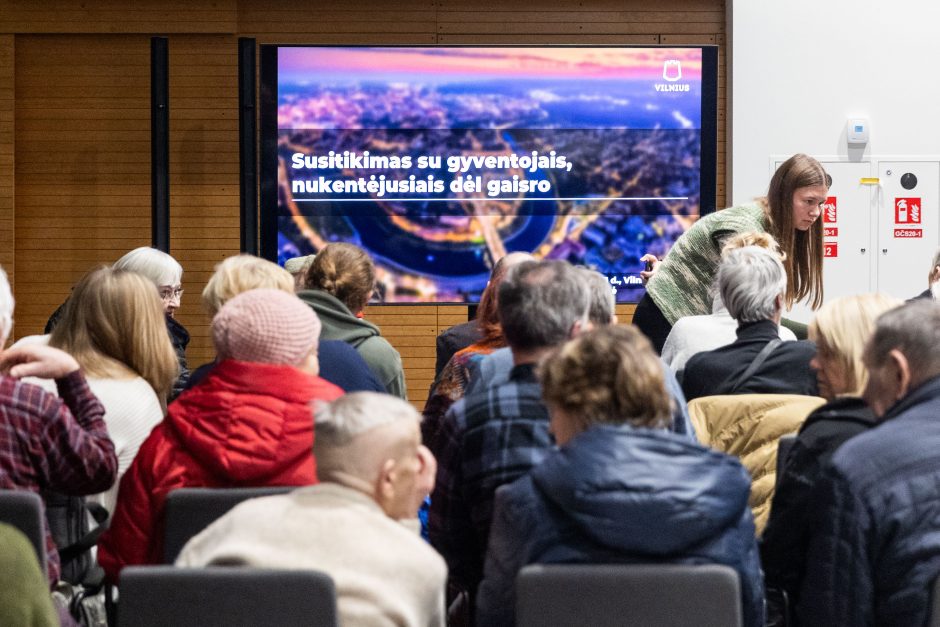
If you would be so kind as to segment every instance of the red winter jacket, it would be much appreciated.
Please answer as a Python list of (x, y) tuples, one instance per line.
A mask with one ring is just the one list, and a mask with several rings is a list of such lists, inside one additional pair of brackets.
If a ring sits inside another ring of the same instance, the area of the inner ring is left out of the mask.
[(150, 433), (121, 482), (112, 524), (99, 542), (98, 559), (110, 581), (115, 581), (124, 565), (161, 563), (163, 555), (163, 513), (166, 496), (172, 490), (183, 487), (241, 487), (311, 485), (317, 483), (315, 462), (312, 451), (313, 435), (312, 401), (335, 399), (344, 393), (337, 386), (292, 367), (226, 360), (217, 365), (201, 383), (182, 394), (169, 408), (167, 418)]

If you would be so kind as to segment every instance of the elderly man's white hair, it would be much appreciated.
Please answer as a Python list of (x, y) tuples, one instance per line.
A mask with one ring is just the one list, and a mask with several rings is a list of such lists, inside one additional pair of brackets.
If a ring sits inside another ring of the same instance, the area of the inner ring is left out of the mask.
[[(402, 438), (389, 437), (382, 428), (400, 424), (405, 428), (420, 422), (421, 417), (411, 404), (396, 397), (374, 392), (357, 392), (347, 394), (329, 403), (318, 405), (315, 414), (315, 435), (314, 452), (317, 459), (318, 472), (325, 476), (338, 472), (347, 473), (368, 481), (373, 480), (381, 464), (387, 459), (400, 457), (405, 451), (407, 444)], [(403, 428), (400, 432), (407, 434), (407, 430)]]
[(157, 249), (149, 247), (140, 247), (129, 252), (116, 261), (113, 265), (114, 269), (128, 271), (143, 275), (154, 283), (157, 287), (178, 285), (181, 281), (183, 269), (179, 263), (170, 255)]
[(727, 253), (719, 266), (717, 277), (720, 296), (730, 315), (741, 324), (773, 319), (778, 309), (777, 299), (785, 293), (787, 281), (786, 274), (778, 255), (764, 248), (756, 246), (747, 246)]
[(8, 278), (6, 272), (0, 266), (0, 350), (6, 342), (12, 329), (13, 313), (15, 304)]

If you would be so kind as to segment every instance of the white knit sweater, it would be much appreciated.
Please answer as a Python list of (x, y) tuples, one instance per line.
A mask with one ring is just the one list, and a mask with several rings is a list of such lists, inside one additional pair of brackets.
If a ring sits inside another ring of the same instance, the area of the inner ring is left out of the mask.
[(364, 494), (336, 483), (322, 483), (315, 486), (300, 488), (288, 494), (249, 500), (239, 505), (187, 543), (176, 562), (178, 566), (198, 567), (218, 563), (239, 563), (256, 567), (310, 569), (325, 572), (333, 578), (336, 587), (339, 618), (343, 625), (418, 627), (443, 626), (445, 621), (444, 600), (446, 566), (442, 558), (415, 532), (387, 516), (371, 498)]
[[(113, 486), (105, 492), (90, 496), (90, 500), (97, 501), (113, 514), (121, 478), (131, 464), (143, 442), (155, 426), (163, 420), (164, 414), (155, 391), (141, 376), (122, 379), (103, 379), (86, 377), (89, 387), (105, 408), (104, 419), (118, 459), (118, 474)], [(54, 380), (29, 377), (23, 380), (41, 387), (54, 395), (58, 393)], [(16, 343), (48, 343), (48, 335), (23, 338)]]

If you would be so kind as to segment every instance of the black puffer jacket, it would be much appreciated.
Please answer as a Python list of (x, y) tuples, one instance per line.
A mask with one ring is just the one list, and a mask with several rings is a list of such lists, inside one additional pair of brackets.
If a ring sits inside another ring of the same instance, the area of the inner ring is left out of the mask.
[(785, 590), (792, 599), (797, 595), (803, 574), (804, 562), (810, 534), (810, 512), (806, 505), (823, 467), (841, 445), (849, 439), (873, 427), (876, 423), (875, 417), (862, 399), (854, 397), (842, 397), (829, 402), (816, 410), (807, 417), (787, 458), (783, 473), (778, 480), (767, 525), (761, 543), (761, 556), (767, 586)]
[(940, 570), (940, 375), (918, 386), (886, 412), (877, 426), (843, 444), (824, 467), (810, 501), (812, 533), (798, 607), (801, 626), (836, 625), (904, 627), (927, 625), (931, 606), (931, 587)]
[(168, 402), (173, 400), (186, 389), (187, 384), (190, 374), (185, 351), (190, 340), (190, 335), (183, 325), (170, 316), (166, 316), (166, 320), (168, 332), (179, 362), (180, 372), (178, 378), (174, 383), (172, 389)]

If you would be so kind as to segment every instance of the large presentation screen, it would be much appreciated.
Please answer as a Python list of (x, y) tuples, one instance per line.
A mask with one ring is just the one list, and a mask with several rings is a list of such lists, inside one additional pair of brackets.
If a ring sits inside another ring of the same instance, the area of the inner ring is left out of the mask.
[(353, 242), (376, 260), (378, 291), (390, 303), (457, 303), (478, 301), (494, 262), (510, 251), (528, 251), (540, 258), (562, 259), (592, 267), (607, 276), (620, 302), (636, 302), (643, 294), (640, 257), (648, 251), (662, 256), (699, 215), (715, 209), (717, 50), (713, 47), (388, 47), (262, 46), (262, 252), (282, 264), (291, 257), (315, 253), (330, 242)]

